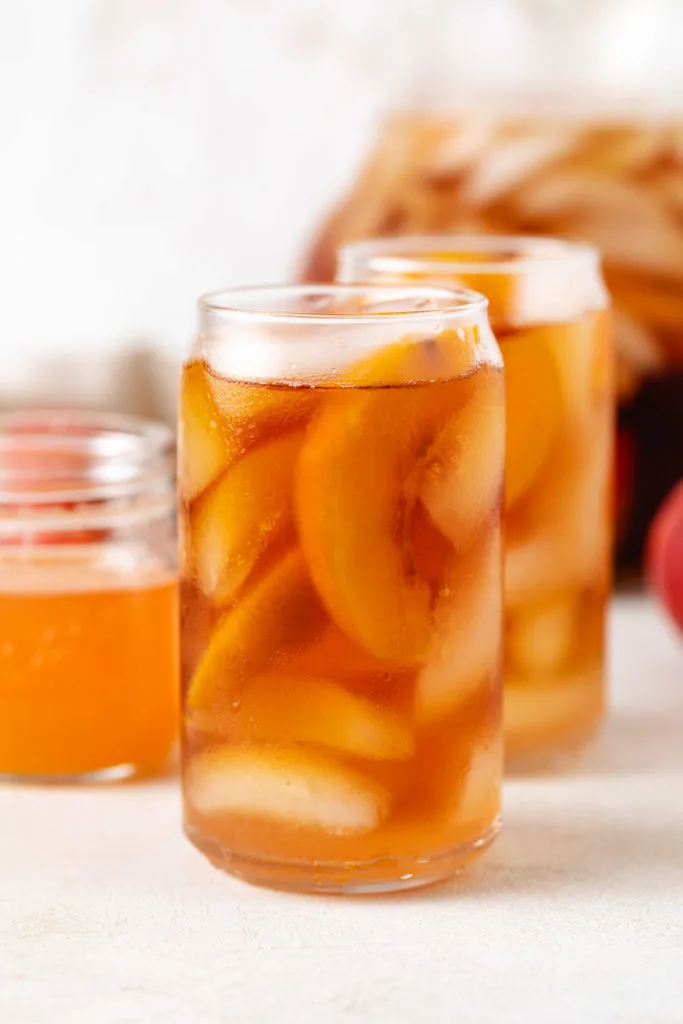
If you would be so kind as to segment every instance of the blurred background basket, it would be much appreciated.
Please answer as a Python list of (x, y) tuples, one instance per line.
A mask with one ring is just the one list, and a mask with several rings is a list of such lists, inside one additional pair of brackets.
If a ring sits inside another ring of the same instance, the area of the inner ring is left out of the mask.
[[(620, 397), (619, 510), (622, 564), (637, 568), (645, 525), (664, 490), (682, 471), (680, 362), (683, 358), (681, 278), (683, 63), (680, 58), (683, 6), (679, 0), (385, 0), (288, 0), (288, 4), (185, 0), (162, 4), (154, 0), (39, 0), (0, 6), (0, 103), (4, 120), (0, 146), (1, 241), (0, 408), (56, 401), (175, 419), (178, 368), (192, 335), (195, 295), (208, 289), (279, 280), (300, 272), (307, 239), (318, 238), (307, 276), (330, 276), (336, 241), (365, 234), (478, 228), (586, 235), (604, 247), (617, 304)], [(328, 210), (346, 194), (330, 222)]]
[[(603, 251), (606, 280), (614, 298), (619, 416), (616, 475), (618, 562), (622, 578), (639, 575), (645, 534), (656, 508), (683, 473), (683, 105), (683, 68), (672, 41), (678, 4), (599, 0), (573, 4), (519, 2), (498, 5), (498, 30), (492, 34), (492, 60), (482, 67), (463, 54), (448, 32), (434, 39), (429, 84), (420, 103), (387, 118), (373, 148), (344, 198), (319, 231), (304, 270), (307, 279), (328, 278), (334, 273), (335, 251), (344, 242), (372, 236), (459, 232), (525, 233), (589, 239)], [(503, 32), (499, 16), (504, 9), (508, 20)]]

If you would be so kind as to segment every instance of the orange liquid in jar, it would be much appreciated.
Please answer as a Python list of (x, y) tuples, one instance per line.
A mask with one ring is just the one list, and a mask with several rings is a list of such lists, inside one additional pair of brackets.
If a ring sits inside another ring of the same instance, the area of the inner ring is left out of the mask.
[(30, 576), (12, 590), (4, 578), (0, 583), (0, 775), (37, 777), (76, 776), (116, 769), (124, 775), (154, 771), (165, 763), (176, 735), (177, 703), (177, 583), (167, 575), (143, 576), (123, 587), (114, 575), (82, 569), (66, 586), (51, 586), (40, 572), (37, 586), (30, 590)]
[[(450, 365), (451, 345), (447, 338), (437, 346), (403, 343), (379, 352), (350, 374), (350, 386), (302, 388), (240, 384), (217, 376), (201, 361), (185, 366), (181, 412), (181, 527), (184, 537), (182, 604), (185, 823), (189, 836), (215, 863), (261, 883), (290, 887), (373, 890), (443, 877), (472, 858), (496, 833), (500, 808), (501, 744), (500, 685), (501, 557), (499, 512), (503, 477), (503, 386), (499, 367), (483, 364), (464, 377), (422, 384), (399, 384), (401, 376), (421, 378)], [(452, 353), (461, 353), (460, 339), (452, 340)]]

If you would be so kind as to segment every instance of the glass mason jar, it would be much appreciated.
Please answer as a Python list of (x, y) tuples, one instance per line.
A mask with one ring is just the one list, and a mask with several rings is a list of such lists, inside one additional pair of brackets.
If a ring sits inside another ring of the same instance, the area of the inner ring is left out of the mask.
[(200, 299), (197, 345), (183, 372), (180, 414), (180, 492), (184, 556), (181, 568), (185, 829), (190, 840), (215, 864), (253, 882), (304, 891), (375, 892), (410, 888), (448, 876), (485, 848), (499, 829), (501, 758), (500, 694), (501, 566), (500, 517), (504, 455), (504, 402), (500, 355), (488, 323), (484, 297), (423, 287), (288, 286), (217, 293)]
[(503, 354), (506, 392), (505, 583), (505, 751), (513, 764), (542, 762), (559, 751), (577, 747), (593, 733), (602, 718), (605, 688), (605, 615), (611, 580), (611, 478), (613, 430), (612, 348), (607, 294), (601, 276), (599, 254), (592, 246), (555, 240), (504, 236), (454, 236), (383, 239), (346, 246), (340, 251), (339, 276), (342, 281), (372, 281), (376, 284), (409, 280), (476, 288), (488, 296), (491, 322)]
[(155, 772), (164, 766), (177, 733), (177, 593), (174, 468), (172, 436), (164, 426), (128, 417), (69, 410), (43, 410), (0, 414), (0, 778), (19, 782), (99, 782)]

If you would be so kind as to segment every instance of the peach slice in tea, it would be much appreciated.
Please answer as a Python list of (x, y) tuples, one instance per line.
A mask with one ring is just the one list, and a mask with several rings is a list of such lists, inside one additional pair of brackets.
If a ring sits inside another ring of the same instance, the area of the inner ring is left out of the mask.
[[(430, 633), (430, 588), (414, 574), (400, 536), (407, 529), (412, 513), (407, 484), (422, 440), (408, 426), (414, 424), (412, 395), (393, 392), (352, 391), (334, 397), (311, 430), (300, 460), (296, 500), (301, 542), (316, 586), (336, 624), (375, 656), (405, 664), (419, 661), (426, 651)], [(425, 413), (429, 416), (428, 397), (424, 394)]]
[(500, 340), (505, 369), (506, 427), (506, 506), (511, 507), (529, 490), (549, 455), (560, 424), (562, 393), (557, 362), (548, 344), (544, 329), (532, 328)]
[(302, 432), (296, 431), (266, 442), (251, 450), (228, 470), (215, 486), (198, 501), (193, 520), (192, 533), (196, 577), (203, 592), (216, 604), (229, 602), (244, 583), (271, 539), (291, 520), (291, 481), (303, 438)]
[(411, 338), (389, 345), (347, 369), (341, 383), (359, 386), (375, 386), (382, 387), (424, 383), (431, 381), (450, 381), (470, 373), (480, 362), (480, 333), (476, 326), (444, 331), (430, 339)]
[[(399, 760), (408, 758), (414, 753), (414, 739), (408, 723), (395, 712), (381, 706), (364, 697), (352, 694), (337, 682), (325, 677), (308, 677), (283, 671), (275, 671), (248, 683), (230, 708), (223, 713), (209, 718), (206, 724), (210, 731), (222, 733), (231, 739), (311, 744), (336, 750), (361, 758)], [(200, 717), (192, 719), (194, 725), (202, 725)]]
[(229, 447), (223, 424), (211, 397), (203, 364), (199, 362), (193, 362), (186, 367), (182, 378), (180, 400), (180, 413), (181, 435), (179, 449), (179, 475), (181, 492), (187, 501), (191, 501), (218, 477), (228, 459)]
[(530, 606), (524, 605), (511, 614), (505, 637), (506, 653), (515, 669), (524, 676), (551, 676), (565, 664), (572, 647), (578, 620), (578, 607), (576, 598), (571, 592), (548, 598), (542, 602)]
[(460, 396), (465, 400), (439, 433), (431, 448), (419, 490), (419, 497), (439, 531), (448, 538), (456, 549), (463, 550), (470, 546), (476, 535), (486, 528), (503, 486), (505, 456), (505, 423), (500, 411), (503, 404), (503, 385), (500, 373), (481, 371), (460, 384)]
[(235, 607), (225, 614), (216, 626), (190, 686), (187, 698), (188, 708), (213, 711), (235, 699), (248, 675), (264, 670), (276, 656), (284, 657), (283, 650), (311, 639), (321, 632), (324, 624), (324, 615), (300, 551), (296, 548), (288, 553), (246, 591)]
[(456, 564), (450, 587), (436, 607), (434, 638), (427, 662), (418, 675), (415, 696), (415, 710), (418, 720), (427, 723), (437, 720), (473, 695), (481, 686), (490, 685), (499, 672), (501, 620), (501, 548), (500, 537), (497, 531), (494, 536)]
[(317, 397), (311, 388), (276, 388), (234, 382), (217, 376), (202, 362), (196, 360), (185, 367), (181, 386), (180, 415), (182, 430), (180, 449), (180, 473), (181, 491), (186, 501), (191, 501), (201, 493), (256, 442), (270, 433), (303, 423), (311, 413)]
[[(378, 658), (405, 664), (419, 663), (426, 654), (431, 632), (431, 594), (429, 585), (416, 574), (411, 551), (411, 532), (421, 468), (437, 433), (457, 407), (460, 382), (423, 387), (362, 388), (334, 393), (311, 428), (299, 461), (296, 504), (301, 543), (315, 584), (332, 618), (340, 628)], [(395, 381), (404, 365), (407, 374), (412, 373), (414, 348), (422, 349), (423, 344), (394, 346), (379, 353), (362, 368), (363, 379), (381, 384), (390, 376)]]
[(292, 827), (319, 830), (338, 835), (361, 834), (375, 829), (388, 814), (390, 798), (384, 788), (352, 769), (341, 765), (325, 755), (295, 746), (259, 744), (220, 748), (198, 756), (189, 770), (188, 791), (194, 806), (201, 814), (240, 816), (266, 820)]

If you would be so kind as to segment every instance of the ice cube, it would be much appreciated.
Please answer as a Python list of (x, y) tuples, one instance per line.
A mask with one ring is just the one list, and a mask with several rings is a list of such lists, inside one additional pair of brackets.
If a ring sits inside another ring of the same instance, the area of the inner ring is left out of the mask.
[(501, 635), (501, 567), (500, 538), (497, 532), (467, 557), (460, 560), (457, 577), (436, 611), (435, 640), (428, 661), (419, 673), (416, 686), (416, 715), (420, 721), (432, 721), (448, 713), (497, 676), (499, 670)]
[(365, 833), (375, 829), (388, 814), (390, 800), (387, 792), (377, 783), (325, 756), (296, 747), (261, 744), (226, 747), (200, 755), (189, 768), (188, 796), (198, 812), (205, 815), (232, 815), (269, 820), (296, 828), (321, 830), (336, 835)]
[(414, 738), (408, 723), (395, 712), (362, 696), (354, 695), (338, 683), (326, 678), (276, 671), (245, 684), (233, 712), (215, 715), (215, 727), (244, 740), (311, 744), (344, 752), (359, 757), (373, 759), (407, 759), (414, 752)]

